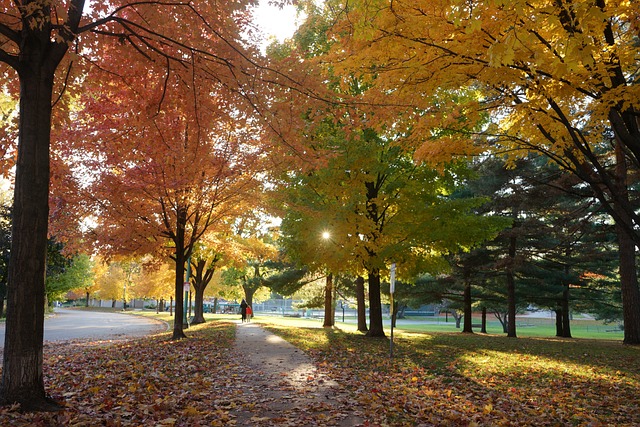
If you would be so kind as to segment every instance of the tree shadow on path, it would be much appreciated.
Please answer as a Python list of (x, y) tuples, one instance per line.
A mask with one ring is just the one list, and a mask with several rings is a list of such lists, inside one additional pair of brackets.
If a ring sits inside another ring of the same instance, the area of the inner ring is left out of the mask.
[(237, 390), (235, 402), (228, 402), (238, 426), (357, 426), (363, 424), (363, 415), (357, 411), (355, 400), (337, 382), (318, 371), (309, 357), (296, 347), (254, 323), (237, 324), (235, 347), (237, 365), (231, 374), (234, 378), (233, 385)]

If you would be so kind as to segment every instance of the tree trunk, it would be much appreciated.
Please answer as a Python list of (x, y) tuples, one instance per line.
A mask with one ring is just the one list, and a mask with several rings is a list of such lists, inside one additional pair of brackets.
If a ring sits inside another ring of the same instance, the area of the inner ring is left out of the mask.
[(465, 314), (460, 315), (457, 311), (451, 311), (452, 316), (454, 317), (455, 322), (455, 326), (458, 330), (460, 328), (462, 319), (463, 319), (464, 315)]
[(247, 305), (252, 307), (252, 318), (253, 316), (253, 297), (257, 289), (255, 287), (243, 284), (243, 288), (245, 295), (245, 300), (247, 304)]
[(89, 307), (90, 294), (91, 293), (87, 291), (86, 294), (86, 298), (85, 307)]
[(509, 260), (509, 264), (507, 267), (506, 275), (507, 289), (508, 306), (507, 325), (507, 337), (517, 337), (516, 330), (516, 305), (515, 282), (514, 272), (516, 252), (516, 238), (513, 234), (509, 239), (510, 242), (508, 252)]
[(403, 304), (399, 304), (397, 318), (400, 319), (404, 319), (405, 317), (405, 312), (407, 307), (408, 307), (406, 303), (401, 303)]
[[(205, 323), (203, 306), (204, 294), (205, 291), (212, 278), (215, 271), (215, 267), (212, 267), (205, 270), (208, 261), (203, 259), (199, 259), (195, 262), (194, 269), (194, 279), (193, 286), (195, 290), (194, 317), (191, 323), (194, 324), (198, 324)], [(215, 264), (217, 261), (217, 257), (213, 262)], [(215, 312), (215, 306), (214, 308), (214, 314)]]
[(356, 288), (357, 310), (357, 323), (358, 325), (357, 330), (360, 332), (367, 332), (368, 330), (366, 319), (366, 311), (365, 294), (364, 279), (361, 275), (356, 278)]
[(563, 337), (564, 332), (563, 331), (563, 321), (562, 310), (561, 308), (557, 308), (554, 312), (555, 312), (555, 321), (556, 333), (556, 337)]
[(498, 319), (501, 324), (503, 329), (503, 333), (507, 334), (508, 330), (508, 326), (507, 313), (503, 314), (499, 312), (495, 311), (494, 312), (494, 316)]
[(383, 327), (382, 310), (380, 286), (380, 278), (378, 269), (372, 269), (369, 273), (368, 278), (370, 310), (370, 328), (366, 335), (368, 337), (386, 337)]
[(203, 306), (204, 294), (204, 288), (200, 286), (194, 286), (195, 293), (194, 304), (194, 316), (191, 322), (192, 325), (205, 323)]
[(561, 304), (562, 304), (562, 337), (567, 338), (572, 338), (571, 331), (570, 318), (569, 295), (569, 285), (565, 283), (564, 287)]
[(325, 291), (324, 300), (324, 318), (323, 327), (334, 327), (333, 319), (334, 317), (332, 313), (333, 311), (333, 276), (330, 272), (326, 277)]
[(464, 297), (463, 295), (464, 303), (464, 324), (462, 332), (465, 333), (473, 333), (472, 322), (472, 309), (471, 288), (471, 284), (469, 278), (465, 276), (464, 283)]
[(487, 311), (486, 307), (483, 306), (482, 308), (481, 321), (481, 333), (487, 334)]
[(638, 285), (635, 250), (635, 243), (625, 231), (622, 227), (616, 226), (619, 248), (619, 270), (622, 295), (624, 330), (624, 336), (623, 343), (628, 344), (636, 345), (640, 344), (640, 293), (638, 289)]
[[(624, 332), (624, 344), (640, 345), (640, 290), (638, 286), (636, 259), (636, 246), (630, 230), (633, 222), (624, 208), (614, 204), (614, 207), (622, 221), (616, 221), (615, 227), (619, 249), (619, 271), (623, 310)], [(629, 203), (628, 189), (626, 183), (628, 173), (626, 165), (625, 155), (618, 143), (616, 149), (617, 165), (616, 169), (618, 194), (625, 202)]]
[(184, 310), (184, 274), (186, 258), (184, 249), (185, 239), (186, 211), (183, 207), (178, 207), (176, 214), (176, 232), (174, 240), (175, 246), (175, 306), (174, 327), (172, 337), (173, 341), (185, 338), (184, 327), (189, 327), (184, 322), (185, 313)]
[(14, 194), (11, 254), (8, 271), (6, 331), (2, 375), (0, 386), (0, 402), (7, 403), (20, 402), (22, 410), (57, 410), (61, 407), (46, 397), (43, 378), (43, 333), (45, 302), (45, 268), (47, 244), (48, 222), (49, 171), (52, 85), (55, 68), (46, 71), (43, 58), (47, 53), (40, 50), (50, 41), (38, 40), (35, 36), (24, 43), (39, 45), (23, 47), (26, 64), (20, 71), (20, 123)]
[(177, 340), (186, 338), (184, 331), (184, 318), (186, 313), (184, 311), (184, 266), (185, 258), (182, 250), (177, 250), (175, 262), (176, 263), (175, 272), (175, 298), (174, 321), (174, 325), (172, 337), (172, 340)]

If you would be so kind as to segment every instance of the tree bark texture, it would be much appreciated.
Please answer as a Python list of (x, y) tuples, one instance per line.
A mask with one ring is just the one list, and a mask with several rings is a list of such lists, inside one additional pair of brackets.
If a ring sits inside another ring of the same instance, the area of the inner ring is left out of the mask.
[[(215, 268), (211, 268), (204, 270), (207, 264), (206, 260), (198, 259), (194, 265), (194, 281), (193, 286), (195, 291), (194, 314), (191, 324), (198, 324), (205, 323), (203, 308), (204, 293), (213, 276)], [(215, 313), (215, 306), (214, 311)]]
[(569, 285), (565, 283), (562, 298), (562, 337), (567, 338), (572, 338), (571, 331), (570, 318), (569, 295)]
[(38, 410), (47, 409), (51, 402), (46, 398), (42, 373), (45, 287), (45, 268), (48, 230), (49, 156), (51, 117), (51, 103), (54, 69), (48, 70), (36, 61), (44, 55), (38, 49), (33, 53), (38, 57), (30, 59), (35, 64), (27, 64), (20, 72), (21, 95), (20, 104), (20, 124), (14, 195), (11, 255), (9, 265), (7, 296), (7, 312), (2, 375), (0, 386), (0, 402), (20, 402), (23, 408)]
[(514, 274), (516, 251), (516, 246), (517, 238), (513, 235), (508, 239), (510, 240), (508, 253), (509, 259), (509, 264), (507, 267), (506, 276), (508, 305), (507, 324), (507, 337), (517, 337), (516, 330), (516, 303), (515, 280)]
[(481, 333), (487, 334), (487, 308), (483, 306), (482, 309), (481, 320)]
[(368, 279), (369, 290), (370, 312), (370, 328), (366, 335), (368, 337), (386, 337), (383, 327), (381, 298), (380, 287), (380, 278), (378, 269), (374, 269), (369, 272)]
[(562, 311), (559, 307), (554, 311), (555, 315), (555, 316), (556, 337), (562, 337), (563, 335), (563, 326), (562, 315)]
[[(633, 221), (623, 206), (613, 205), (620, 219), (615, 225), (619, 249), (619, 271), (623, 310), (624, 332), (624, 344), (640, 345), (640, 290), (638, 284), (636, 260), (636, 244), (631, 230)], [(628, 174), (625, 155), (619, 143), (616, 147), (616, 171), (617, 191), (618, 195), (625, 203), (629, 203), (629, 196), (626, 182)]]
[(364, 279), (362, 276), (358, 276), (356, 280), (356, 288), (357, 310), (357, 323), (358, 325), (357, 330), (361, 332), (367, 332), (368, 330), (366, 319), (366, 309), (365, 294)]
[(463, 333), (473, 333), (472, 322), (472, 310), (471, 287), (471, 283), (467, 274), (465, 274), (464, 283), (464, 306)]
[(186, 209), (179, 207), (176, 212), (176, 229), (174, 241), (176, 249), (175, 254), (175, 308), (174, 325), (172, 339), (177, 340), (185, 338), (184, 328), (189, 326), (182, 323), (185, 316), (184, 309), (184, 274), (186, 258), (184, 249), (185, 241)]

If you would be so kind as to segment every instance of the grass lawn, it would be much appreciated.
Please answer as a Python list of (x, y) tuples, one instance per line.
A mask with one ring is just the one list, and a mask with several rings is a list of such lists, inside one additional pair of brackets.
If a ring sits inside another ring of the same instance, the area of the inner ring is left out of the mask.
[(550, 425), (605, 425), (626, 426), (640, 425), (640, 348), (621, 345), (620, 340), (566, 339), (536, 337), (508, 338), (502, 335), (463, 334), (455, 332), (423, 332), (399, 330), (394, 333), (394, 358), (390, 359), (388, 339), (364, 338), (350, 323), (335, 329), (324, 329), (319, 322), (302, 319), (259, 317), (254, 319), (310, 354), (322, 368), (328, 370), (356, 395), (360, 401), (378, 421), (400, 426), (420, 425), (418, 420), (426, 425)]

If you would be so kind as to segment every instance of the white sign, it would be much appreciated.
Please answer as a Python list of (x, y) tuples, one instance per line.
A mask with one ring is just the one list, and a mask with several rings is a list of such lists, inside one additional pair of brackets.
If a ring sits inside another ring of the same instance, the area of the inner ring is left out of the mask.
[(190, 282), (186, 281), (185, 283), (184, 281), (183, 288), (184, 292), (189, 292), (190, 288)]
[(395, 290), (395, 284), (396, 268), (396, 264), (394, 263), (392, 263), (390, 269), (390, 293), (393, 294)]

